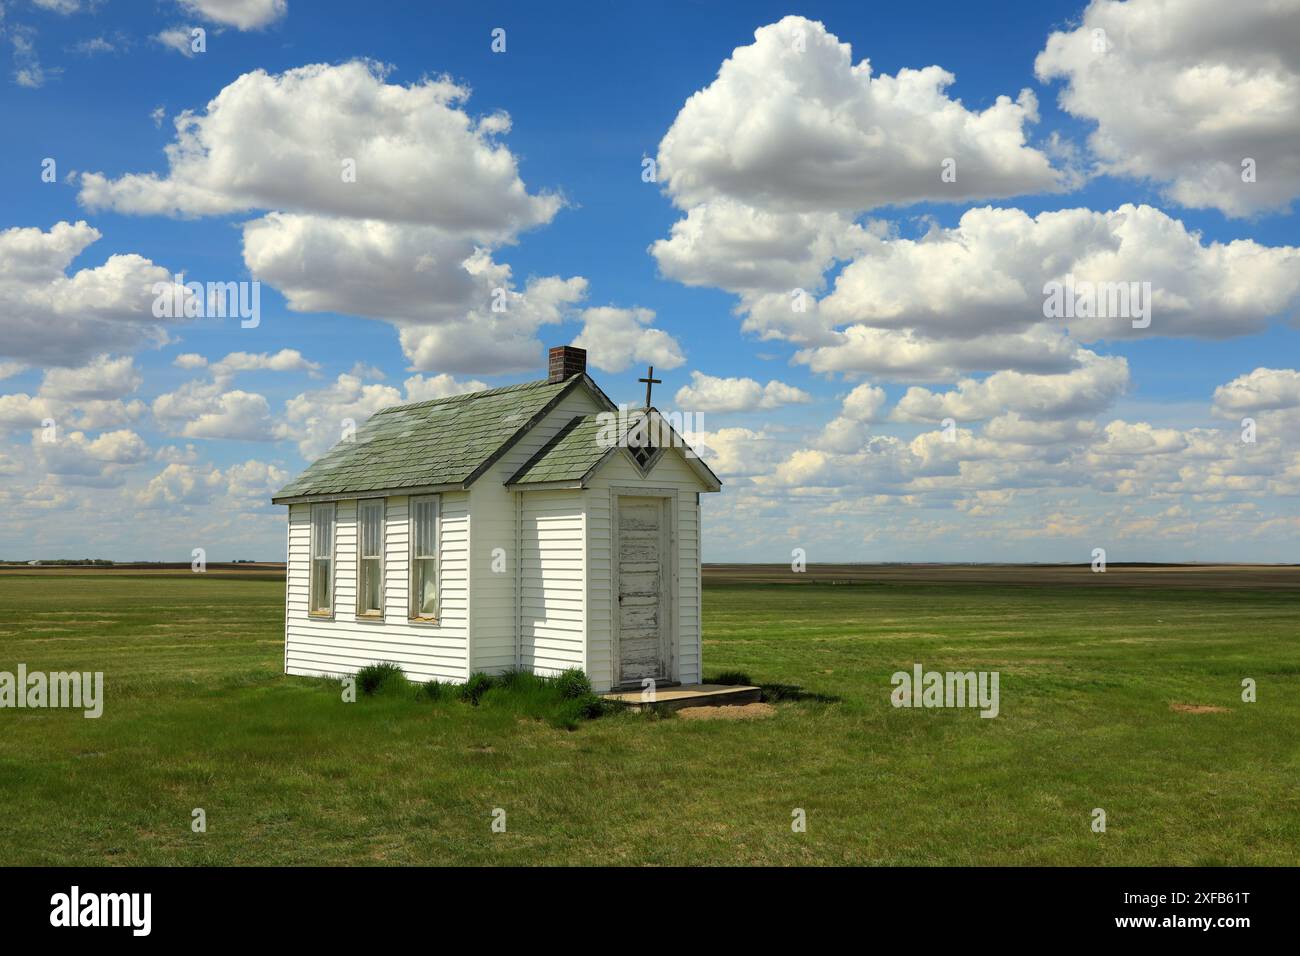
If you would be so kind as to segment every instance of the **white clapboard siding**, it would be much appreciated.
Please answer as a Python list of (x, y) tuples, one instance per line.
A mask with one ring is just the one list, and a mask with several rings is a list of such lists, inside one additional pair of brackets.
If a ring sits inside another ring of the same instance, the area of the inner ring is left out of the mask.
[[(523, 573), (538, 570), (519, 563), (521, 559), (516, 494), (503, 484), (571, 419), (601, 410), (585, 388), (577, 388), (498, 460), (470, 488), (470, 507), (475, 519), (471, 573), (475, 605), (471, 640), (472, 670), (496, 673), (522, 665), (518, 655), (519, 623), (517, 592)], [(574, 556), (581, 562), (581, 541)], [(499, 547), (501, 560), (494, 562), (494, 552)]]
[(603, 691), (611, 687), (616, 675), (613, 656), (613, 523), (611, 519), (611, 488), (640, 487), (670, 490), (676, 502), (676, 570), (669, 610), (673, 617), (673, 678), (687, 684), (701, 681), (701, 602), (698, 492), (702, 491), (702, 483), (676, 450), (667, 450), (646, 477), (622, 454), (615, 456), (596, 474), (586, 491), (588, 584), (588, 641), (587, 670), (595, 689)]
[(572, 667), (585, 668), (586, 616), (585, 538), (584, 495), (580, 490), (567, 491), (535, 491), (522, 493), (522, 519), (520, 585), (521, 667), (541, 674), (554, 674)]
[(336, 524), (335, 614), (332, 620), (308, 616), (310, 504), (292, 505), (289, 510), (289, 540), (286, 629), (286, 673), (305, 675), (345, 675), (373, 662), (388, 661), (398, 664), (411, 680), (464, 680), (469, 674), (468, 641), (470, 620), (469, 563), (470, 532), (469, 493), (457, 492), (440, 496), (439, 576), (440, 618), (436, 625), (408, 621), (409, 565), (408, 497), (389, 497), (385, 503), (384, 583), (385, 615), (379, 620), (356, 616), (356, 501), (338, 502)]

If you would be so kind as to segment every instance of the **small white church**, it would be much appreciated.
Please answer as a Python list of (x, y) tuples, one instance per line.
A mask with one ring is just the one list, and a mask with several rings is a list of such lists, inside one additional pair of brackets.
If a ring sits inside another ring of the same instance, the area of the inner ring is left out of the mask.
[(568, 346), (550, 349), (548, 379), (383, 409), (273, 497), (288, 513), (285, 668), (287, 674), (342, 676), (373, 662), (396, 662), (412, 680), (464, 681), (472, 673), (522, 669), (545, 675), (581, 667), (597, 692), (654, 682), (691, 685), (701, 681), (700, 493), (720, 491), (721, 482), (650, 403), (650, 371), (645, 409), (616, 407), (586, 372), (586, 351)]

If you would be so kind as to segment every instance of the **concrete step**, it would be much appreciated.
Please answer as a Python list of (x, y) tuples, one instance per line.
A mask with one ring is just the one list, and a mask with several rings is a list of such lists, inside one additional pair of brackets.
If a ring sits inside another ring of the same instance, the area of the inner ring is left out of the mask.
[(606, 699), (619, 701), (634, 710), (653, 709), (663, 713), (687, 707), (740, 705), (758, 702), (761, 698), (761, 688), (746, 685), (690, 684), (656, 688), (654, 702), (642, 701), (642, 688), (618, 690), (602, 695)]

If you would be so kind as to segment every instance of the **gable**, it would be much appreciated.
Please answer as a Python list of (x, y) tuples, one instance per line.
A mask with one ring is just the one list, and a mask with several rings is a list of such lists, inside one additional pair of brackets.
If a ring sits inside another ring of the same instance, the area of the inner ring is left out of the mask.
[[(652, 431), (656, 437), (655, 448), (648, 454), (641, 454), (627, 442), (628, 435), (636, 431), (635, 422), (602, 413), (574, 417), (507, 480), (506, 485), (514, 487), (572, 485), (584, 487), (596, 474), (616, 460), (622, 459), (634, 470), (638, 478), (651, 478), (660, 461), (669, 456), (681, 460), (704, 489), (711, 491), (721, 490), (721, 481), (690, 448), (676, 431), (656, 410), (651, 409)], [(623, 434), (621, 439), (616, 438), (620, 427)]]

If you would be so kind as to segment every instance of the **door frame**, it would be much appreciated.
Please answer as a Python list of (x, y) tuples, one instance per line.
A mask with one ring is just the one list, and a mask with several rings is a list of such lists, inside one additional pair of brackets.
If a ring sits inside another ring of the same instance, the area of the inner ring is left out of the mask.
[(626, 686), (621, 679), (620, 619), (619, 610), (621, 538), (619, 500), (625, 497), (662, 498), (662, 513), (667, 533), (660, 538), (665, 541), (666, 551), (662, 558), (668, 567), (661, 569), (661, 615), (660, 640), (661, 682), (678, 681), (677, 647), (679, 631), (678, 582), (680, 567), (678, 537), (678, 490), (674, 488), (627, 485), (611, 485), (610, 490), (611, 536), (611, 596), (611, 685), (615, 687)]

